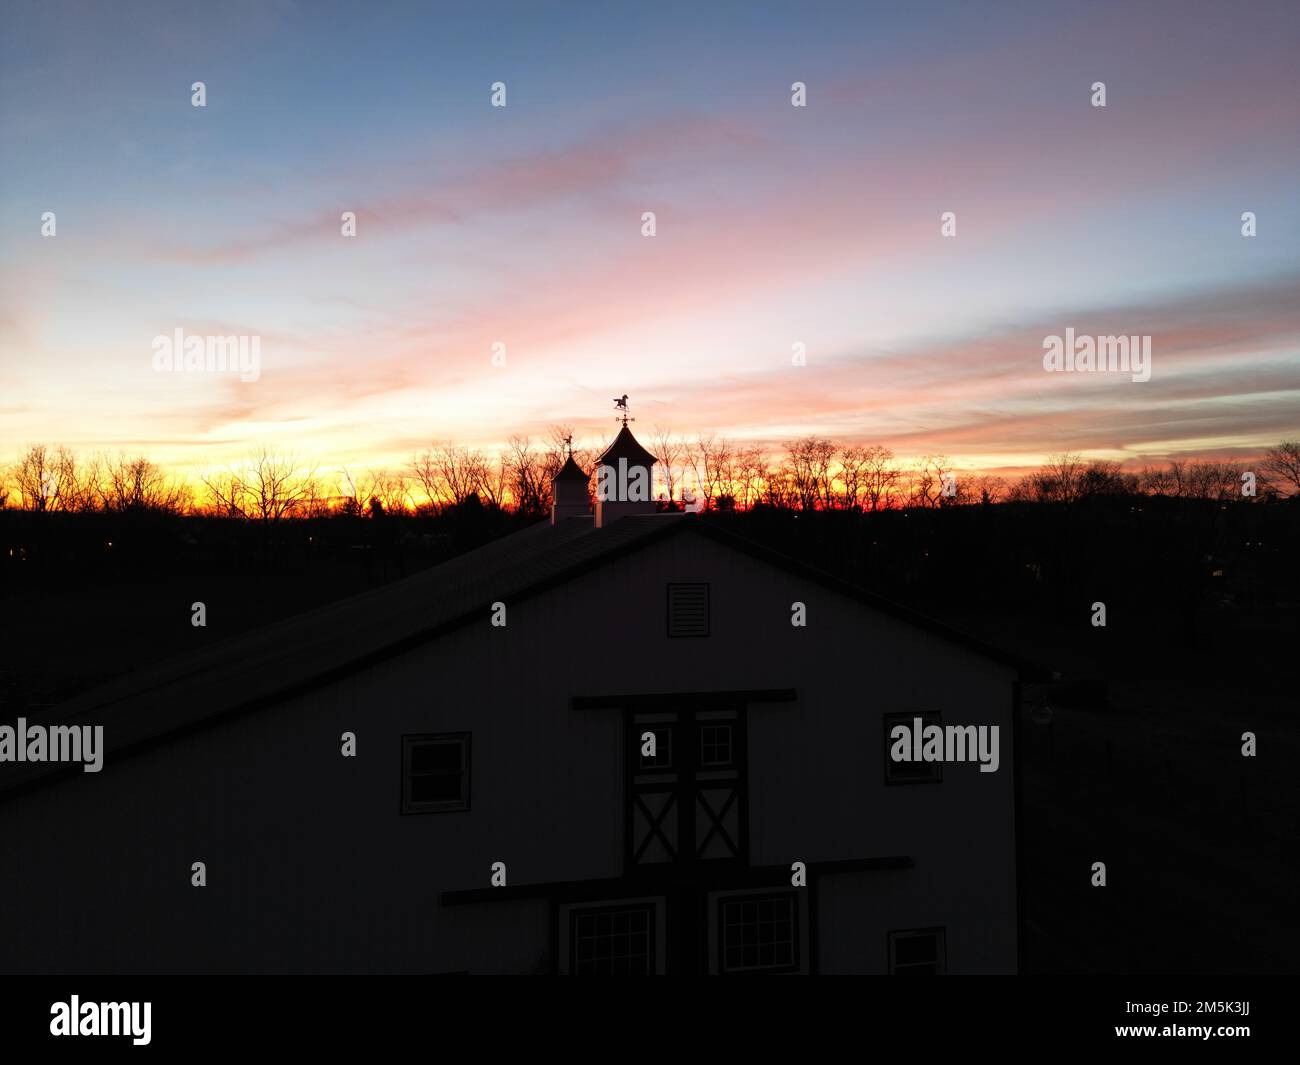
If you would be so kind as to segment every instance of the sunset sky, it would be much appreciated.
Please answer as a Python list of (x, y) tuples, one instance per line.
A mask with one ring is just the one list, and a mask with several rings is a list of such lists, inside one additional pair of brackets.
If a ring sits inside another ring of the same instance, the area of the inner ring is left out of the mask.
[[(223, 465), (266, 443), (321, 465), (401, 466), (434, 439), (495, 448), (509, 436), (570, 422), (592, 444), (614, 432), (610, 398), (626, 392), (645, 437), (656, 424), (772, 445), (805, 434), (889, 445), (903, 457), (943, 452), (963, 467), (1011, 471), (1065, 450), (1135, 462), (1175, 455), (1252, 456), (1300, 427), (1300, 6), (1289, 4), (757, 4), (15, 3), (3, 0), (0, 30), (0, 463), (31, 442), (145, 455), (179, 472)], [(1044, 372), (1043, 338), (1065, 332), (1152, 335), (1152, 379)], [(153, 337), (175, 331), (261, 336), (261, 377), (153, 371)], [(357, 237), (340, 235), (341, 212), (357, 212)], [(508, 106), (490, 107), (492, 82), (506, 82)], [(807, 83), (807, 108), (790, 106), (793, 81)], [(957, 236), (939, 235), (943, 211), (957, 212)], [(1106, 82), (1107, 107), (1090, 106), (1093, 82)], [(207, 107), (191, 107), (192, 82), (206, 83)], [(1242, 237), (1242, 212), (1257, 214), (1258, 236)], [(642, 212), (656, 212), (657, 236), (641, 236)], [(45, 211), (57, 214), (57, 237), (40, 235)], [(506, 366), (491, 365), (492, 343), (506, 344)], [(792, 366), (792, 344), (806, 344), (807, 366)]]

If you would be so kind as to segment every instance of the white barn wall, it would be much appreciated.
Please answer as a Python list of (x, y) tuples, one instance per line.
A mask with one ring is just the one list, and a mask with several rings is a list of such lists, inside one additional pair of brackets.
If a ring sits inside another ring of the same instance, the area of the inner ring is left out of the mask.
[[(0, 968), (18, 971), (520, 971), (538, 967), (548, 949), (548, 908), (540, 901), (439, 908), (439, 891), (488, 887), (491, 862), (506, 861), (510, 884), (617, 877), (623, 872), (622, 718), (617, 711), (573, 711), (573, 695), (795, 687), (798, 703), (754, 706), (749, 717), (749, 791), (752, 865), (908, 854), (916, 869), (822, 878), (819, 950), (823, 970), (867, 971), (882, 959), (886, 929), (947, 924), (949, 971), (1010, 971), (1015, 963), (1011, 670), (699, 536), (677, 534), (531, 599), (508, 604), (508, 627), (473, 626), (268, 710), (242, 716), (0, 804), (0, 892), (25, 916), (0, 927)], [(937, 708), (945, 723), (1000, 724), (1003, 765), (994, 775), (947, 765), (941, 785), (884, 786), (881, 714)], [(399, 815), (401, 734), (472, 731), (470, 812)], [(666, 585), (670, 580), (709, 582), (713, 633), (707, 640), (666, 638)], [(190, 888), (190, 862), (207, 861), (209, 887)], [(358, 734), (358, 758), (339, 757), (341, 732)], [(807, 604), (808, 628), (790, 626), (790, 603)], [(854, 699), (844, 700), (845, 672), (857, 677)]]

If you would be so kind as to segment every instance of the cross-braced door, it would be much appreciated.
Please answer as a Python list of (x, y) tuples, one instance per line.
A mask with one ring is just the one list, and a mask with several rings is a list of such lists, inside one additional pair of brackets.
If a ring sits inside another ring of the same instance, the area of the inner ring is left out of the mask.
[(746, 803), (744, 714), (740, 708), (712, 709), (667, 706), (664, 710), (631, 712), (627, 718), (628, 766), (627, 864), (632, 867), (699, 862), (746, 862), (748, 857)]

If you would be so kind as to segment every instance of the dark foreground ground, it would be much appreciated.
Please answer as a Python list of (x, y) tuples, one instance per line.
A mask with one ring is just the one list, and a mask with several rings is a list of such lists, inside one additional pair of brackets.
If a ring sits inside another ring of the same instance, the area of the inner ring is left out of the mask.
[[(1079, 507), (977, 507), (880, 515), (757, 513), (708, 519), (947, 621), (1043, 665), (1059, 677), (1024, 689), (1021, 836), (1026, 969), (1038, 972), (1294, 972), (1300, 969), (1300, 916), (1295, 905), (1300, 847), (1300, 700), (1296, 683), (1300, 630), (1300, 507), (1294, 503), (1221, 504), (1167, 500), (1109, 500)], [(333, 519), (267, 530), (197, 519), (0, 514), (0, 718), (62, 700), (110, 676), (411, 573), (520, 526), (520, 519), (472, 508), (440, 519)], [(1092, 862), (1106, 862), (1108, 887), (1090, 887)], [(207, 604), (207, 630), (189, 624), (194, 601)], [(1258, 757), (1241, 757), (1241, 733), (1257, 734)], [(1106, 628), (1091, 625), (1093, 602), (1107, 605)]]

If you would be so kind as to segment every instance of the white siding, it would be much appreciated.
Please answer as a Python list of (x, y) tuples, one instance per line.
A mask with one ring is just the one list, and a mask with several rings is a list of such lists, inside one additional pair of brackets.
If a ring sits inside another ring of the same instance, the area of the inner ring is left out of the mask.
[[(548, 949), (548, 905), (530, 902), (439, 909), (439, 891), (488, 887), (491, 862), (506, 861), (510, 885), (620, 876), (623, 844), (622, 720), (616, 711), (572, 711), (572, 695), (794, 687), (799, 702), (752, 707), (749, 725), (751, 861), (758, 865), (896, 855), (913, 857), (915, 869), (824, 877), (819, 887), (818, 947), (823, 971), (882, 970), (888, 928), (946, 925), (950, 971), (1007, 971), (1015, 966), (1011, 670), (697, 536), (679, 534), (530, 600), (508, 604), (507, 628), (481, 623), (270, 710), (238, 718), (0, 804), (0, 891), (8, 916), (0, 925), (0, 968), (15, 970), (506, 971), (536, 968)], [(996, 774), (947, 765), (939, 785), (888, 787), (883, 784), (882, 713), (939, 709), (945, 723), (1000, 724), (1003, 766)], [(399, 816), (401, 734), (472, 731), (472, 791), (470, 812)], [(712, 635), (705, 640), (665, 637), (667, 582), (706, 581), (711, 585)], [(347, 729), (358, 736), (358, 758), (340, 758), (338, 737)], [(207, 862), (208, 888), (189, 887), (191, 861)], [(808, 605), (807, 628), (790, 626), (790, 607), (796, 599)]]

